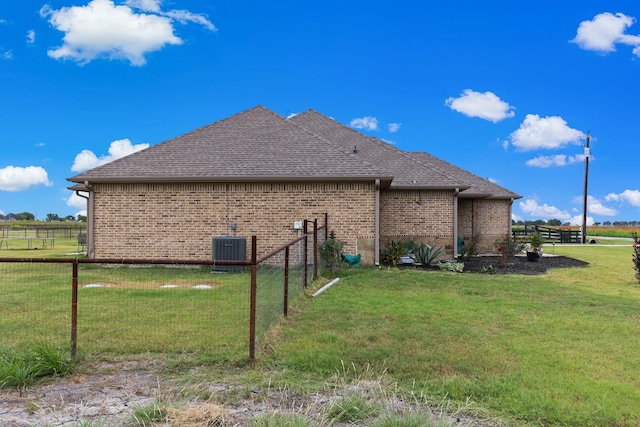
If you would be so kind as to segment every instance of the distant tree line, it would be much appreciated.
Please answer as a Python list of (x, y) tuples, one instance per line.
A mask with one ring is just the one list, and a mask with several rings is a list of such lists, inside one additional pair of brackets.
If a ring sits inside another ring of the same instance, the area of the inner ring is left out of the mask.
[[(536, 220), (526, 221), (521, 220), (517, 221), (512, 221), (512, 225), (535, 225), (558, 226), (568, 226), (572, 225), (568, 222), (563, 223), (557, 219), (551, 219), (546, 221), (541, 219)], [(640, 225), (640, 221), (606, 221), (602, 222), (594, 222), (592, 226), (603, 226), (626, 227), (634, 227)]]
[[(64, 217), (60, 217), (59, 215), (52, 213), (48, 213), (45, 220), (47, 222), (86, 222), (86, 216), (80, 215), (76, 217), (72, 215), (68, 215)], [(5, 215), (0, 214), (0, 221), (9, 221), (13, 220), (18, 221), (36, 221), (35, 215), (29, 212), (23, 212), (21, 213), (9, 213)]]

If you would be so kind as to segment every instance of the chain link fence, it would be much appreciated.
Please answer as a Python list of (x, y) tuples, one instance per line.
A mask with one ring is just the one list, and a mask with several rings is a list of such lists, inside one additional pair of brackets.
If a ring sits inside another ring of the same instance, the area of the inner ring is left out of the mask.
[(214, 261), (67, 259), (22, 259), (0, 258), (0, 347), (28, 347), (43, 342), (57, 346), (71, 345), (71, 354), (127, 355), (160, 353), (169, 354), (193, 354), (224, 362), (236, 362), (246, 358), (248, 342), (250, 360), (255, 359), (255, 351), (263, 342), (271, 327), (287, 314), (290, 302), (302, 295), (306, 286), (317, 276), (317, 245), (326, 238), (326, 224), (319, 228), (315, 220), (311, 231), (258, 259), (255, 237), (252, 242), (252, 259), (248, 261), (215, 261), (216, 266), (227, 264), (233, 268), (223, 272), (214, 270)]

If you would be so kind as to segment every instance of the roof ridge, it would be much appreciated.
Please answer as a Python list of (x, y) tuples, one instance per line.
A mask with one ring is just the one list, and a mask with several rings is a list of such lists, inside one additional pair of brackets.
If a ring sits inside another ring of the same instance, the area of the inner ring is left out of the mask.
[[(338, 145), (332, 141), (319, 135), (303, 126), (291, 121), (287, 118), (285, 118), (285, 122), (286, 121), (297, 128), (310, 135), (322, 141), (329, 146), (334, 149), (350, 157), (356, 158), (358, 159), (358, 161), (367, 166), (373, 168), (371, 169), (384, 175), (385, 172), (381, 171), (378, 166), (371, 163), (361, 158), (357, 158), (354, 152), (350, 152), (342, 148)], [(309, 109), (300, 114), (310, 111), (316, 112), (318, 114), (322, 115), (322, 114), (312, 109)], [(333, 119), (323, 115), (323, 116), (333, 120)]]
[(338, 121), (331, 117), (325, 115), (311, 108), (298, 115), (304, 114), (308, 112), (312, 112), (332, 121), (346, 130), (363, 138), (365, 138), (373, 142), (378, 146), (382, 147), (385, 149), (394, 151), (397, 155), (398, 153), (411, 162), (416, 163), (425, 168), (430, 169), (451, 180), (457, 184), (464, 184), (461, 182), (459, 183), (457, 178), (431, 165), (427, 165), (410, 156), (407, 152), (384, 141), (378, 138), (367, 135), (352, 128)]

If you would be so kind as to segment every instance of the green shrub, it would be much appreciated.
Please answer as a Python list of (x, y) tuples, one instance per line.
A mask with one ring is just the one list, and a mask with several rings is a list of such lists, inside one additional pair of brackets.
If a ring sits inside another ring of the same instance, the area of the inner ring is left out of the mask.
[(340, 269), (343, 261), (341, 255), (345, 243), (332, 237), (318, 244), (318, 252), (323, 266), (328, 270), (334, 272)]
[(442, 270), (461, 273), (464, 269), (464, 263), (458, 262), (445, 262), (439, 264), (439, 268)]
[(382, 263), (388, 265), (392, 266), (396, 266), (401, 257), (407, 255), (407, 249), (405, 245), (402, 241), (396, 239), (389, 242), (385, 245), (381, 245), (381, 257)]
[(418, 244), (418, 243), (411, 241), (405, 243), (409, 254), (414, 254), (416, 262), (420, 263), (426, 266), (431, 265), (435, 263), (437, 258), (443, 251), (443, 247), (437, 245), (431, 246), (427, 244), (423, 243)]
[(502, 255), (502, 264), (506, 265), (512, 262), (517, 253), (522, 252), (522, 244), (515, 238), (508, 233), (495, 241), (494, 246), (498, 252)]
[(480, 244), (482, 240), (482, 235), (479, 233), (475, 233), (471, 238), (468, 243), (465, 244), (463, 253), (461, 255), (462, 258), (469, 258), (478, 255), (480, 250)]

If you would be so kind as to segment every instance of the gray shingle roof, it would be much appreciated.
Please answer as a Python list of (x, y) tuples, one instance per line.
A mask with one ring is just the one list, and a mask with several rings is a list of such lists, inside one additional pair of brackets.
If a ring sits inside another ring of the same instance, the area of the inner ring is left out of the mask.
[(362, 157), (339, 149), (334, 145), (318, 136), (314, 135), (262, 106), (258, 106), (104, 165), (79, 174), (68, 179), (73, 182), (166, 182), (177, 181), (220, 182), (269, 180), (273, 181), (364, 180), (380, 179), (388, 184), (393, 176), (366, 162)]
[(335, 121), (313, 110), (309, 110), (289, 119), (313, 132), (346, 148), (356, 146), (360, 156), (394, 176), (391, 188), (458, 188), (462, 190), (459, 197), (470, 198), (520, 198), (521, 196), (427, 153), (407, 153), (381, 140), (364, 135)]
[(413, 158), (407, 153), (381, 140), (364, 135), (346, 126), (313, 110), (310, 110), (292, 117), (289, 120), (334, 143), (346, 150), (356, 147), (358, 152), (358, 156), (375, 165), (394, 177), (390, 188), (403, 189), (416, 189), (420, 188), (439, 189), (462, 189), (470, 187), (464, 181), (444, 170), (440, 170)]
[(381, 179), (382, 185), (397, 189), (461, 189), (460, 197), (521, 198), (521, 196), (426, 153), (407, 153), (381, 140), (367, 136), (313, 110), (286, 119), (262, 106), (258, 106), (96, 168), (81, 173), (67, 180), (78, 183), (121, 182), (226, 182), (259, 181), (350, 181)]
[(523, 197), (498, 185), (451, 164), (445, 161), (425, 152), (412, 152), (408, 155), (425, 164), (430, 164), (434, 167), (447, 171), (452, 174), (456, 175), (471, 186), (458, 195), (462, 198), (483, 198), (508, 199), (518, 199)]

